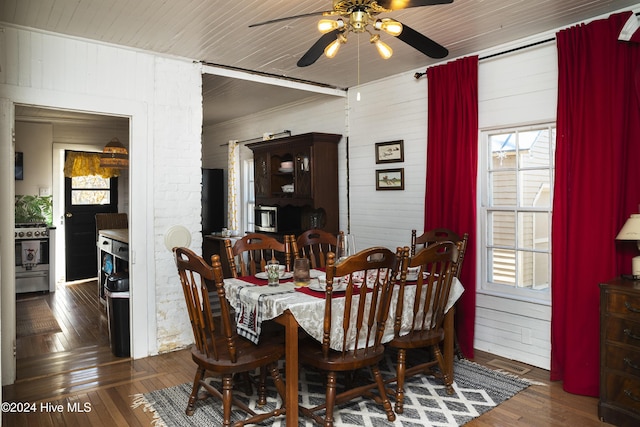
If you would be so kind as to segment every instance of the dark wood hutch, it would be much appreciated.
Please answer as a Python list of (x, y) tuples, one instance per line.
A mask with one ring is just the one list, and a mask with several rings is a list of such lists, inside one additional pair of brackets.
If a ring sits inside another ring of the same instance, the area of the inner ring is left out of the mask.
[[(254, 153), (254, 177), (256, 205), (277, 206), (283, 226), (279, 227), (278, 234), (298, 234), (304, 230), (315, 227), (337, 234), (339, 230), (338, 175), (338, 144), (343, 135), (323, 133), (307, 133), (247, 145)], [(283, 164), (291, 166), (283, 168)]]

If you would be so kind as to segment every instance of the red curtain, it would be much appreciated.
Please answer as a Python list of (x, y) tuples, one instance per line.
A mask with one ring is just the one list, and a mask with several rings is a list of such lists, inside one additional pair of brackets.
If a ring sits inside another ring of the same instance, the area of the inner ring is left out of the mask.
[(476, 224), (476, 190), (478, 147), (478, 56), (472, 56), (428, 69), (428, 127), (427, 168), (424, 230), (440, 227), (448, 228), (460, 234), (469, 233), (469, 240), (460, 278), (465, 290), (456, 307), (456, 331), (460, 348), (466, 357), (473, 358), (473, 350), (476, 292), (475, 274), (476, 270), (475, 236)]
[(618, 36), (623, 25), (630, 16), (628, 12), (561, 31), (557, 35), (559, 81), (558, 88), (556, 164), (552, 226), (552, 271), (551, 380), (563, 380), (563, 390), (573, 393), (595, 396), (599, 395), (599, 283), (607, 281), (622, 273), (630, 273), (629, 249), (614, 240), (628, 215), (637, 211), (640, 197), (640, 113), (635, 77), (638, 72), (639, 45), (618, 41)]

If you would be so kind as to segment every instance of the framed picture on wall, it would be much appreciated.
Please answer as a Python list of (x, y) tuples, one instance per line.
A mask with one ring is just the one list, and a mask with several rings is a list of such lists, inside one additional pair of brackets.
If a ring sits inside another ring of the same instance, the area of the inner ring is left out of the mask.
[(376, 190), (404, 190), (404, 168), (398, 168), (394, 169), (376, 170)]
[(396, 141), (375, 143), (376, 164), (398, 162), (404, 162), (404, 157), (403, 140), (398, 140)]
[(24, 178), (23, 161), (23, 153), (21, 152), (15, 152), (15, 180), (23, 180)]

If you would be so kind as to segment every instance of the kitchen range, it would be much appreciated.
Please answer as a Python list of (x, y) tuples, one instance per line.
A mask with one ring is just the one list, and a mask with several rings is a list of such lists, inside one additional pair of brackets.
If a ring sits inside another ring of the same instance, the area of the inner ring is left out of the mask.
[(15, 285), (16, 293), (43, 292), (53, 290), (51, 286), (52, 281), (52, 277), (50, 273), (50, 265), (52, 265), (52, 254), (50, 250), (53, 233), (53, 228), (44, 223), (15, 223)]

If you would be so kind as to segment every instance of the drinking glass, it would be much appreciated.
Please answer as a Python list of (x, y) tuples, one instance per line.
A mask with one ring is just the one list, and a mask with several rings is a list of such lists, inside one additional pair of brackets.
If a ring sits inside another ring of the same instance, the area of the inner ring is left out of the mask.
[(266, 265), (266, 269), (268, 281), (268, 286), (279, 286), (280, 270), (280, 266), (278, 260), (269, 260)]
[(337, 258), (337, 262), (341, 262), (346, 258), (356, 253), (355, 237), (351, 234), (345, 234), (342, 232), (338, 235), (336, 253)]
[(297, 258), (294, 262), (293, 276), (295, 285), (298, 286), (307, 286), (310, 281), (310, 271), (309, 260), (306, 258)]

